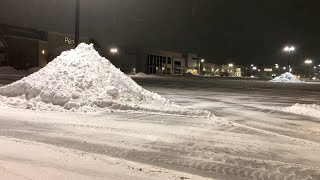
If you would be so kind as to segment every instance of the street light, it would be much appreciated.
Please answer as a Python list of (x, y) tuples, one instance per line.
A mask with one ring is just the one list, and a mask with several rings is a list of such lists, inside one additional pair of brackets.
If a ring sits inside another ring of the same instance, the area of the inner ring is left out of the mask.
[(204, 63), (206, 61), (203, 59), (201, 59), (201, 63)]
[(235, 66), (231, 63), (227, 65), (230, 67), (232, 67)]
[(287, 46), (283, 49), (286, 53), (287, 51), (289, 55), (288, 64), (288, 69), (290, 67), (291, 53), (291, 52), (295, 51), (295, 47), (294, 46), (288, 47), (290, 46)]
[(118, 53), (118, 49), (117, 48), (113, 48), (109, 50), (111, 51), (110, 52), (113, 54)]
[(308, 59), (306, 61), (305, 59), (305, 64), (312, 64), (312, 60)]

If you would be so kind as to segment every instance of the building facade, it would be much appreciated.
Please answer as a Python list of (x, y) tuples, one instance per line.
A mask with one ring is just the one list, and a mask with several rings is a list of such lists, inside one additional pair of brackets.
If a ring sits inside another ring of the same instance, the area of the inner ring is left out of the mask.
[(189, 55), (185, 53), (155, 49), (147, 48), (133, 48), (123, 47), (119, 49), (119, 53), (116, 54), (108, 52), (110, 50), (106, 50), (106, 58), (110, 60), (112, 64), (119, 68), (124, 72), (128, 74), (134, 74), (139, 72), (143, 72), (149, 74), (156, 74), (163, 75), (167, 74), (174, 75), (182, 75), (188, 72), (188, 68), (196, 71), (194, 72), (198, 75), (199, 69), (200, 60), (195, 58), (195, 55)]
[[(42, 31), (34, 29), (16, 26), (12, 26), (4, 24), (0, 25), (0, 65), (7, 66), (11, 66), (19, 70), (23, 69), (27, 69), (35, 67), (43, 67), (52, 60), (64, 51), (69, 49), (74, 48), (74, 40), (73, 35), (60, 33), (56, 32), (52, 32)], [(83, 37), (79, 39), (83, 42), (89, 43), (89, 38)]]

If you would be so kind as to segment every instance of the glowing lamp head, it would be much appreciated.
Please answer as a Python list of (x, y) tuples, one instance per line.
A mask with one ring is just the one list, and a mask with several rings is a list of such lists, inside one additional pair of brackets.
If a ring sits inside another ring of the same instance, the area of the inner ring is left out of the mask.
[(283, 50), (287, 52), (295, 51), (295, 47), (291, 46), (292, 47), (286, 46)]
[(118, 49), (117, 48), (114, 48), (110, 49), (110, 52), (113, 53), (113, 54), (118, 52)]
[(308, 59), (306, 61), (305, 59), (305, 64), (312, 64), (312, 60)]

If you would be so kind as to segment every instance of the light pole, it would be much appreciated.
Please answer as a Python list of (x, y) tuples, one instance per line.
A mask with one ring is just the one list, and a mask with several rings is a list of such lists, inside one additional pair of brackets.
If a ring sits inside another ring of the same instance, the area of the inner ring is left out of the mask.
[(307, 77), (310, 78), (310, 67), (308, 65), (311, 65), (312, 64), (312, 60), (308, 59), (303, 62), (307, 65), (307, 67)]
[(80, 16), (79, 18), (80, 12), (80, 0), (76, 0), (76, 6), (75, 21), (75, 44), (74, 44), (76, 48), (78, 46), (80, 39), (79, 35), (80, 33), (79, 27), (80, 25)]
[(277, 76), (279, 72), (280, 75), (279, 65), (280, 64), (275, 64), (275, 73)]
[(295, 47), (294, 46), (288, 47), (290, 46), (287, 46), (283, 49), (286, 53), (287, 51), (289, 55), (288, 62), (288, 73), (290, 70), (290, 64), (291, 56), (291, 52), (295, 51)]
[(206, 61), (203, 59), (201, 59), (199, 65), (199, 72), (200, 76), (202, 73), (202, 69), (203, 65), (202, 64)]

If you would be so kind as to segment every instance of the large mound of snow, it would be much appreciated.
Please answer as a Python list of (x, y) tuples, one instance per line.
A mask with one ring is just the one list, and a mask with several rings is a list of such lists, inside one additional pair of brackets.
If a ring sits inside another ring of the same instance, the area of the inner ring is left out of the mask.
[(141, 111), (188, 115), (201, 116), (207, 116), (211, 115), (208, 111), (190, 110), (178, 106), (155, 93), (150, 92), (142, 88), (131, 79), (114, 66), (106, 59), (100, 56), (93, 46), (82, 43), (77, 48), (64, 52), (52, 61), (45, 67), (27, 77), (21, 80), (0, 88), (0, 102), (16, 107), (38, 110), (80, 111), (84, 112), (91, 111), (116, 110), (127, 111)]
[(315, 117), (320, 118), (320, 105), (312, 104), (296, 104), (294, 105), (283, 109), (283, 111), (296, 114), (306, 115)]
[(290, 83), (305, 83), (305, 82), (300, 80), (294, 75), (289, 72), (287, 72), (279, 76), (274, 78), (275, 79), (270, 80), (270, 82), (275, 82)]

